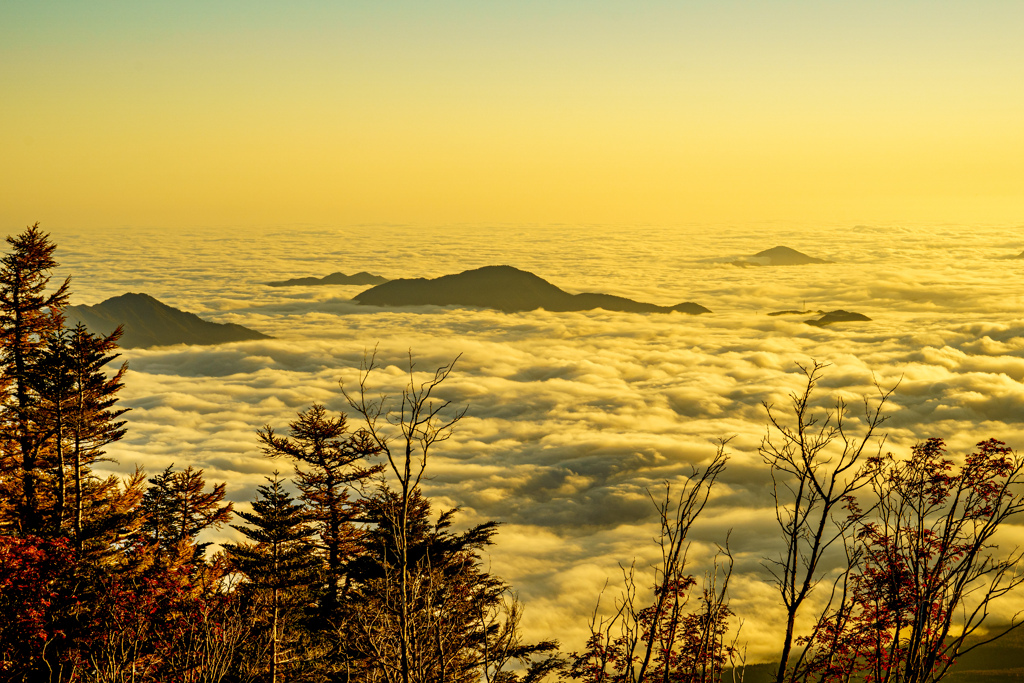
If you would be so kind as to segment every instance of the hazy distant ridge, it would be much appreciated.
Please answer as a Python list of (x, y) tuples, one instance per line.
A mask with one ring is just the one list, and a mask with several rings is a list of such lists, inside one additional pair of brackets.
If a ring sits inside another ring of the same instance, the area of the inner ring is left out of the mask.
[(185, 344), (208, 345), (238, 341), (271, 338), (263, 333), (232, 323), (216, 323), (204, 320), (197, 315), (171, 307), (144, 293), (127, 293), (91, 306), (69, 306), (65, 310), (69, 326), (82, 322), (92, 333), (109, 334), (119, 325), (124, 325), (124, 333), (119, 343), (124, 348)]
[(304, 277), (266, 283), (267, 286), (275, 287), (321, 285), (374, 285), (383, 283), (389, 280), (379, 275), (374, 275), (364, 271), (351, 275), (346, 275), (341, 272), (335, 272), (321, 278), (313, 277)]
[(361, 304), (380, 306), (413, 306), (418, 305), (465, 306), (496, 309), (506, 312), (528, 311), (542, 308), (551, 311), (580, 311), (600, 308), (611, 311), (636, 312), (644, 313), (677, 311), (690, 314), (710, 312), (707, 308), (692, 302), (685, 302), (669, 307), (636, 301), (623, 297), (599, 293), (570, 294), (532, 273), (507, 266), (489, 266), (436, 278), (396, 279), (369, 289), (357, 295), (354, 300)]

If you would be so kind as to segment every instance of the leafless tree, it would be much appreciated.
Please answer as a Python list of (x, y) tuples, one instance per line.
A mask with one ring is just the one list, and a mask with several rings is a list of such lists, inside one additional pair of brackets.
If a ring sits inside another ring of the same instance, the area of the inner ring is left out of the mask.
[(537, 661), (530, 661), (531, 655), (547, 653), (557, 648), (557, 642), (528, 643), (523, 639), (520, 628), (523, 606), (509, 588), (503, 588), (501, 599), (489, 604), (480, 603), (476, 606), (479, 614), (479, 631), (484, 637), (478, 649), (479, 665), (485, 683), (512, 683), (516, 680), (508, 672), (507, 667), (515, 663), (528, 668), (520, 683), (533, 683), (561, 667), (561, 661), (553, 656)]
[(408, 366), (408, 383), (403, 390), (399, 405), (395, 409), (384, 395), (371, 396), (368, 383), (371, 373), (376, 367), (376, 351), (363, 361), (357, 388), (350, 392), (342, 384), (341, 389), (351, 408), (363, 418), (368, 437), (385, 459), (397, 486), (398, 506), (394, 528), (394, 549), (398, 558), (397, 588), (399, 601), (397, 632), (399, 644), (401, 683), (408, 683), (411, 679), (411, 655), (415, 645), (411, 609), (414, 602), (414, 579), (409, 555), (411, 510), (411, 503), (423, 477), (431, 448), (451, 437), (453, 427), (465, 414), (466, 408), (450, 410), (451, 401), (437, 399), (435, 392), (453, 371), (458, 356), (450, 363), (437, 368), (425, 381), (418, 380), (410, 352)]
[[(191, 628), (185, 629), (176, 647), (171, 650), (164, 667), (177, 675), (177, 679), (185, 683), (219, 683), (231, 672), (237, 655), (247, 641), (251, 640), (254, 630), (254, 615), (242, 601), (227, 599), (234, 587), (230, 584), (223, 587), (225, 593), (222, 599), (208, 600), (192, 613)], [(235, 666), (235, 677), (240, 680), (246, 680), (245, 673)], [(255, 645), (265, 650), (267, 646), (258, 638)], [(258, 665), (265, 661), (265, 657), (260, 657), (254, 662)]]
[(591, 636), (584, 652), (572, 656), (566, 677), (588, 681), (624, 681), (630, 683), (677, 680), (699, 683), (718, 681), (734, 647), (725, 640), (728, 621), (732, 614), (727, 605), (727, 591), (733, 563), (728, 544), (721, 548), (714, 566), (707, 574), (695, 607), (691, 605), (691, 590), (698, 584), (694, 577), (686, 573), (689, 530), (705, 507), (713, 484), (724, 470), (727, 460), (722, 444), (707, 468), (695, 472), (677, 497), (668, 485), (662, 500), (652, 499), (658, 511), (660, 530), (657, 542), (661, 551), (661, 561), (654, 567), (653, 600), (649, 605), (637, 596), (638, 574), (635, 562), (623, 569), (624, 588), (609, 616), (600, 616), (600, 599), (590, 623)]
[(866, 450), (877, 447), (880, 453), (884, 438), (876, 435), (886, 418), (881, 412), (895, 389), (885, 390), (878, 386), (879, 395), (873, 402), (865, 397), (863, 422), (858, 435), (851, 431), (848, 406), (841, 397), (833, 408), (813, 415), (812, 400), (826, 363), (813, 362), (810, 366), (798, 366), (805, 377), (804, 389), (790, 394), (792, 416), (786, 421), (776, 413), (772, 404), (764, 403), (768, 419), (768, 429), (760, 448), (761, 457), (770, 469), (777, 521), (783, 537), (784, 551), (777, 557), (766, 558), (765, 564), (780, 595), (786, 612), (786, 622), (776, 683), (801, 681), (801, 653), (795, 663), (790, 661), (793, 654), (797, 618), (812, 592), (826, 574), (822, 559), (835, 544), (842, 544), (859, 519), (847, 513), (845, 505), (871, 480), (864, 467)]

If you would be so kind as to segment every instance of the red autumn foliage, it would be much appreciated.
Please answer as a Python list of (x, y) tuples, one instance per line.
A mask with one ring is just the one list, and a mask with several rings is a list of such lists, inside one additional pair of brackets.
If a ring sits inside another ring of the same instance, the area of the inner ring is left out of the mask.
[(988, 605), (1024, 581), (1016, 570), (1021, 554), (1000, 556), (992, 539), (1000, 523), (1024, 510), (1024, 502), (1017, 488), (1024, 463), (1002, 442), (992, 439), (980, 443), (959, 467), (946, 457), (943, 440), (932, 438), (914, 447), (910, 459), (898, 461), (891, 453), (871, 458), (872, 485), (877, 503), (870, 520), (865, 520), (855, 501), (848, 502), (852, 514), (860, 518), (856, 554), (837, 609), (827, 614), (803, 643), (808, 648), (807, 673), (820, 681), (847, 681), (859, 671), (867, 683), (922, 683), (940, 680), (965, 649), (964, 642), (988, 616)]
[(0, 620), (0, 670), (7, 681), (32, 680), (42, 672), (55, 669), (73, 671), (81, 662), (72, 639), (83, 606), (75, 591), (76, 585), (73, 579), (74, 555), (67, 538), (46, 539), (35, 536), (24, 537), (0, 536)]

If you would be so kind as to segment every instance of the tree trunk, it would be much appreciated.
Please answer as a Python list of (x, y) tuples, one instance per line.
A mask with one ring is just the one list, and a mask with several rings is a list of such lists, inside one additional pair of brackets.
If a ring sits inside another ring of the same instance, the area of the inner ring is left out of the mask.
[(776, 683), (782, 683), (784, 682), (794, 635), (795, 621), (795, 611), (790, 611), (788, 615), (785, 635), (779, 667), (776, 678)]
[(278, 629), (279, 609), (279, 590), (275, 587), (272, 594), (273, 605), (272, 624), (272, 644), (271, 679), (271, 683), (277, 683), (279, 647)]
[(75, 430), (75, 441), (73, 454), (74, 472), (74, 538), (76, 550), (81, 554), (82, 546), (82, 533), (83, 511), (82, 488), (82, 466), (80, 430)]
[(23, 481), (23, 496), (20, 519), (23, 533), (28, 534), (38, 530), (38, 506), (36, 482), (36, 468), (35, 453), (27, 433), (28, 396), (26, 382), (26, 363), (23, 345), (25, 337), (23, 315), (20, 309), (20, 298), (16, 289), (13, 293), (14, 323), (11, 336), (13, 340), (10, 351), (14, 361), (15, 371), (16, 408), (18, 441), (22, 457)]
[(55, 430), (54, 434), (57, 458), (58, 476), (58, 498), (54, 524), (55, 530), (58, 536), (62, 535), (67, 502), (66, 466), (63, 445), (63, 422), (62, 407), (59, 402), (60, 396), (58, 391), (58, 401)]
[(402, 508), (398, 536), (401, 570), (400, 593), (401, 598), (400, 623), (400, 648), (402, 683), (410, 683), (410, 670), (409, 651), (410, 647), (409, 626), (409, 603), (408, 584), (409, 580), (408, 555), (409, 493), (410, 453), (407, 452), (405, 469), (406, 475), (402, 482)]
[(330, 496), (329, 525), (330, 542), (328, 546), (328, 573), (329, 577), (328, 596), (328, 613), (333, 617), (340, 604), (339, 589), (339, 579), (341, 572), (340, 540), (342, 523), (342, 513), (339, 507), (339, 495), (337, 491), (339, 486), (331, 468), (325, 461), (322, 466), (327, 475), (327, 488)]

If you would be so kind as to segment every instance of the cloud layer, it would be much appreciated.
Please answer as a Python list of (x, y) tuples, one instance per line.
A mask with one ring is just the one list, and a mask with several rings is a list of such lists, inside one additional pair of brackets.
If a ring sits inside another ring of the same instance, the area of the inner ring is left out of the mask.
[[(764, 402), (785, 411), (789, 393), (802, 385), (796, 363), (830, 362), (819, 397), (825, 407), (844, 397), (856, 413), (863, 400), (899, 383), (886, 423), (887, 447), (898, 451), (930, 436), (944, 437), (954, 453), (992, 436), (1024, 448), (1024, 322), (1019, 284), (1024, 262), (999, 259), (1022, 250), (1004, 229), (970, 226), (796, 228), (767, 225), (664, 228), (556, 227), (272, 229), (258, 232), (54, 231), (62, 275), (73, 274), (74, 303), (92, 304), (125, 291), (142, 291), (213, 321), (241, 323), (277, 338), (212, 347), (168, 347), (124, 352), (131, 365), (122, 402), (131, 407), (128, 437), (110, 450), (121, 473), (140, 465), (152, 473), (172, 463), (204, 468), (209, 481), (226, 481), (232, 500), (247, 502), (264, 475), (288, 465), (263, 458), (256, 445), (254, 429), (268, 423), (279, 429), (315, 400), (342, 411), (339, 380), (352, 386), (365, 352), (375, 347), (382, 366), (371, 379), (373, 388), (393, 396), (401, 391), (410, 349), (420, 370), (430, 371), (462, 354), (441, 395), (469, 411), (431, 461), (425, 489), (441, 505), (463, 507), (463, 525), (494, 518), (505, 523), (490, 557), (493, 569), (518, 589), (527, 606), (526, 625), (533, 637), (557, 637), (578, 648), (599, 590), (622, 564), (653, 558), (654, 509), (646, 491), (677, 483), (714, 453), (718, 438), (729, 438), (730, 465), (705, 516), (694, 530), (694, 572), (702, 571), (729, 529), (738, 555), (735, 597), (753, 659), (770, 655), (777, 609), (759, 561), (778, 550), (766, 472), (756, 450), (765, 432)], [(379, 310), (348, 302), (362, 287), (265, 288), (266, 281), (364, 270), (390, 277), (431, 277), (490, 264), (509, 264), (535, 273), (570, 292), (598, 291), (666, 305), (689, 300), (711, 308), (712, 314), (520, 313), (440, 308)], [(835, 263), (794, 267), (737, 268), (721, 262), (782, 244)], [(772, 310), (841, 308), (867, 314), (873, 321), (814, 329), (799, 316), (766, 316)]]

